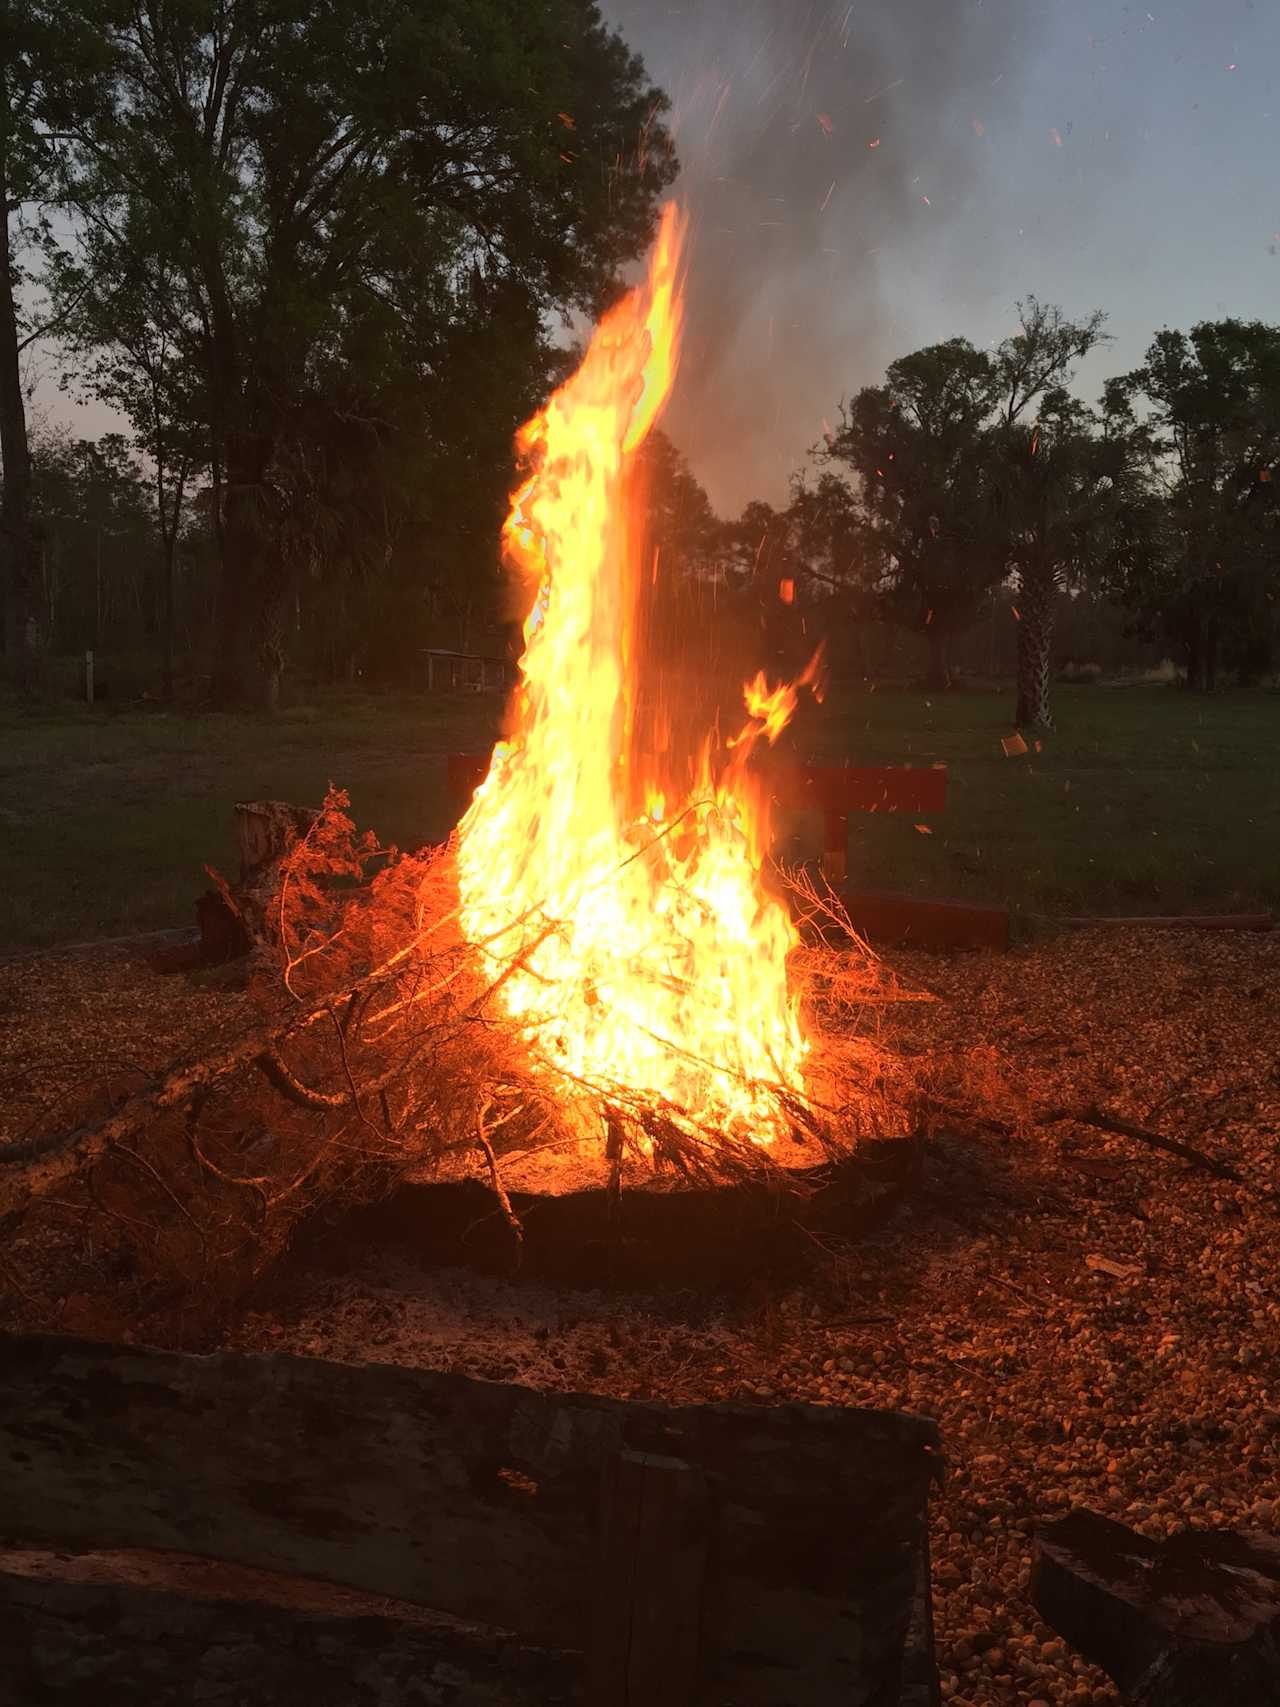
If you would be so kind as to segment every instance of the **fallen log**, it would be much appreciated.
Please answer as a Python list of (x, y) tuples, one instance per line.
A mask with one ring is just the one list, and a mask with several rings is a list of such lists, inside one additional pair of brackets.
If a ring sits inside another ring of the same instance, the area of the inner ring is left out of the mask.
[(1094, 928), (1101, 927), (1122, 928), (1268, 931), (1275, 927), (1275, 915), (1269, 912), (1198, 915), (1082, 916), (1061, 916), (1054, 922), (1067, 928)]
[(1231, 1703), (1233, 1707), (1274, 1707), (1280, 1697), (1280, 1542), (1268, 1534), (1189, 1530), (1160, 1544), (1098, 1513), (1080, 1509), (1039, 1529), (1034, 1545), (1031, 1595), (1039, 1614), (1089, 1660), (1105, 1669), (1134, 1707), (1205, 1707), (1212, 1702)]
[(412, 1702), (422, 1707), (571, 1707), (578, 1699), (574, 1656), (425, 1615), (410, 1604), (333, 1588), (329, 1585), (172, 1555), (96, 1554), (72, 1558), (43, 1549), (0, 1549), (0, 1627), (5, 1631), (5, 1663), (0, 1675), (0, 1707), (29, 1707), (41, 1701), (84, 1707), (127, 1701), (133, 1707), (242, 1707), (249, 1702), (271, 1703), (271, 1707), (351, 1707), (354, 1702)]
[[(343, 1219), (339, 1251), (398, 1244), (414, 1257), (428, 1251), (433, 1264), (463, 1264), (495, 1273), (513, 1270), (566, 1287), (729, 1288), (760, 1277), (799, 1272), (834, 1241), (847, 1242), (882, 1224), (918, 1183), (922, 1155), (918, 1139), (912, 1136), (864, 1141), (843, 1158), (808, 1167), (770, 1169), (751, 1179), (719, 1186), (657, 1181), (630, 1185), (614, 1199), (606, 1183), (567, 1190), (505, 1188), (502, 1199), (481, 1179), (442, 1180), (407, 1176), (386, 1196)], [(333, 1232), (327, 1225), (295, 1242), (301, 1260), (332, 1261)]]
[[(919, 1601), (928, 1491), (938, 1465), (936, 1425), (902, 1413), (822, 1407), (671, 1406), (544, 1392), (415, 1369), (229, 1353), (200, 1357), (38, 1335), (0, 1339), (0, 1484), (7, 1490), (3, 1523), (11, 1542), (69, 1551), (101, 1548), (171, 1550), (413, 1602), (550, 1648), (584, 1648), (594, 1624), (594, 1676), (640, 1666), (600, 1604), (611, 1532), (602, 1532), (601, 1489), (623, 1489), (627, 1464), (676, 1477), (663, 1520), (647, 1538), (647, 1572), (633, 1586), (611, 1582), (652, 1635), (664, 1574), (701, 1587), (694, 1698), (700, 1707), (846, 1706), (851, 1699), (893, 1706), (920, 1699), (921, 1656), (909, 1645), (929, 1637)], [(672, 1664), (692, 1665), (692, 1627), (670, 1632)], [(616, 1506), (612, 1534), (631, 1520)]]
[(1010, 942), (1011, 917), (1007, 907), (959, 900), (920, 897), (890, 892), (842, 888), (839, 895), (857, 932), (869, 940), (932, 949), (953, 948), (1007, 950)]

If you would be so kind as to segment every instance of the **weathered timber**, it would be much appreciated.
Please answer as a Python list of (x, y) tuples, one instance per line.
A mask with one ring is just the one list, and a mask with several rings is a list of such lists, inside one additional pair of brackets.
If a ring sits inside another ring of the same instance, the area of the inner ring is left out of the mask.
[(49, 1701), (68, 1707), (188, 1707), (195, 1701), (203, 1707), (378, 1707), (409, 1702), (416, 1707), (572, 1707), (578, 1700), (578, 1666), (571, 1654), (527, 1647), (505, 1636), (433, 1618), (407, 1605), (302, 1580), (163, 1555), (96, 1554), (69, 1559), (47, 1551), (0, 1549), (0, 1707), (31, 1707)]
[(1182, 929), (1248, 931), (1269, 931), (1275, 927), (1276, 917), (1270, 912), (1251, 913), (1195, 915), (1077, 916), (1060, 916), (1055, 922), (1068, 928)]
[(898, 1701), (900, 1707), (941, 1707), (940, 1682), (935, 1656), (935, 1639), (932, 1602), (928, 1512), (921, 1512), (919, 1522), (917, 1561), (917, 1577), (904, 1653)]
[(705, 1478), (710, 1516), (700, 1641), (698, 1707), (837, 1707), (898, 1703), (919, 1578), (921, 1523), (939, 1440), (930, 1420), (899, 1413), (817, 1407), (665, 1406), (539, 1392), (420, 1370), (229, 1353), (204, 1357), (42, 1336), (0, 1339), (0, 1498), (9, 1539), (46, 1547), (170, 1549), (405, 1599), (557, 1649), (582, 1645), (595, 1595), (603, 1466), (622, 1452), (674, 1457)]
[(250, 883), (258, 873), (276, 864), (302, 838), (311, 830), (321, 815), (318, 810), (274, 800), (235, 803), (234, 809), (237, 842), (240, 858), (240, 880), (242, 884)]
[(885, 891), (843, 890), (840, 897), (856, 929), (870, 940), (930, 948), (990, 948), (1003, 952), (1010, 944), (1010, 914), (1006, 907), (956, 900), (930, 899)]
[(710, 1522), (709, 1495), (705, 1474), (679, 1459), (653, 1453), (623, 1452), (605, 1461), (601, 1511), (601, 1542), (590, 1643), (586, 1659), (586, 1707), (695, 1707), (699, 1685), (699, 1637)]
[(220, 965), (248, 954), (255, 944), (273, 933), (267, 910), (275, 889), (274, 871), (282, 858), (309, 832), (321, 815), (318, 810), (280, 801), (264, 800), (238, 803), (234, 807), (236, 836), (240, 862), (239, 881), (234, 888), (206, 867), (216, 886), (197, 900), (196, 913), (200, 939), (200, 960), (207, 965)]
[[(748, 1181), (706, 1186), (629, 1187), (614, 1198), (604, 1185), (557, 1194), (507, 1189), (508, 1202), (523, 1231), (518, 1242), (491, 1185), (480, 1180), (407, 1179), (385, 1200), (354, 1212), (342, 1222), (344, 1249), (396, 1242), (436, 1263), (461, 1263), (492, 1272), (520, 1271), (564, 1285), (657, 1288), (737, 1286), (766, 1274), (782, 1276), (810, 1266), (829, 1240), (853, 1240), (883, 1222), (911, 1191), (919, 1176), (921, 1153), (917, 1138), (869, 1139), (843, 1160), (805, 1169), (780, 1169)], [(298, 1241), (301, 1260), (333, 1261), (332, 1228), (317, 1226)]]
[(1207, 1707), (1211, 1703), (1231, 1703), (1231, 1707), (1275, 1707), (1280, 1701), (1280, 1540), (1270, 1535), (1188, 1530), (1160, 1544), (1100, 1514), (1080, 1509), (1038, 1531), (1034, 1552), (1031, 1594), (1040, 1615), (1087, 1658), (1107, 1671), (1134, 1707)]

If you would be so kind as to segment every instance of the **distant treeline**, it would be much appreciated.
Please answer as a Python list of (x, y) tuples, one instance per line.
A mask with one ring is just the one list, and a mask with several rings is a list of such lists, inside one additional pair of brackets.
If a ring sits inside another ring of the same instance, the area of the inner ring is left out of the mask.
[[(556, 334), (567, 316), (598, 314), (647, 243), (676, 166), (661, 93), (589, 0), (381, 1), (374, 8), (317, 8), (303, 0), (121, 8), (111, 0), (15, 0), (8, 13), (0, 145), (6, 264), (0, 271), (0, 560), (6, 669), (17, 690), (33, 696), (68, 683), (75, 659), (92, 647), (117, 691), (273, 706), (284, 678), (408, 685), (422, 681), (425, 647), (506, 653), (517, 633), (495, 545), (513, 477), (512, 436), (575, 359)], [(708, 670), (793, 664), (824, 640), (840, 674), (928, 681), (1016, 674), (1018, 721), (1047, 725), (1056, 668), (1143, 668), (1168, 655), (1194, 690), (1272, 677), (1280, 654), (1280, 328), (1229, 320), (1157, 334), (1141, 367), (1111, 380), (1093, 407), (1069, 390), (1077, 362), (1105, 338), (1104, 319), (1025, 300), (1016, 333), (990, 353), (959, 337), (901, 357), (879, 385), (813, 402), (838, 422), (794, 477), (789, 502), (719, 519), (687, 463), (659, 432), (646, 443), (640, 486), (663, 571), (650, 629), (666, 645), (695, 641)], [(34, 343), (58, 356), (70, 391), (120, 410), (131, 430), (92, 443), (31, 427), (23, 361)]]

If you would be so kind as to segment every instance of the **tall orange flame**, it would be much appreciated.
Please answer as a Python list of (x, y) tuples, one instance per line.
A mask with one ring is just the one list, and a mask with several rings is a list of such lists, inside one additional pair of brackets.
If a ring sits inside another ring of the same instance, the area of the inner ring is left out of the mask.
[(699, 759), (695, 789), (674, 807), (628, 748), (636, 687), (633, 639), (641, 560), (626, 503), (625, 478), (630, 460), (659, 414), (676, 374), (680, 323), (681, 214), (666, 207), (645, 282), (600, 322), (581, 366), (517, 437), (530, 474), (515, 493), (504, 535), (507, 558), (526, 581), (531, 599), (510, 736), (495, 747), (489, 770), (460, 826), (457, 853), (462, 929), (500, 985), (497, 997), (522, 1027), (540, 1069), (607, 1099), (623, 1090), (697, 1124), (765, 1141), (785, 1129), (784, 1095), (801, 1091), (807, 1046), (786, 965), (797, 938), (788, 911), (761, 881), (768, 834), (763, 797), (745, 769), (745, 757), (760, 735), (774, 740), (794, 703), (794, 692), (755, 680), (746, 691), (749, 722), (717, 773), (710, 740)]

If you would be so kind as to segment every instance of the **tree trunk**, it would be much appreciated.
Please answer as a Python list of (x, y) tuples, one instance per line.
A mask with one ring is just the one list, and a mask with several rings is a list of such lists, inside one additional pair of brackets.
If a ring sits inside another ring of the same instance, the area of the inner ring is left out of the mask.
[(1198, 615), (1191, 620), (1187, 643), (1187, 669), (1186, 686), (1188, 690), (1198, 692), (1213, 692), (1216, 688), (1219, 642), (1217, 618)]
[(274, 545), (269, 524), (266, 477), (272, 445), (266, 436), (246, 435), (228, 447), (226, 474), (215, 686), (216, 701), (223, 707), (241, 705), (272, 711), (278, 708), (282, 667), (287, 583), (279, 565), (273, 562)]
[(1201, 624), (1194, 620), (1189, 627), (1186, 643), (1186, 671), (1185, 686), (1188, 691), (1201, 691), (1204, 686), (1204, 660)]
[(165, 541), (165, 569), (163, 627), (162, 693), (164, 701), (171, 703), (175, 697), (175, 674), (174, 665), (175, 643), (175, 553), (176, 541), (172, 538)]
[(925, 629), (929, 652), (928, 670), (926, 681), (929, 689), (943, 691), (951, 686), (950, 668), (948, 655), (949, 636), (932, 624)]
[(169, 510), (164, 481), (164, 470), (162, 462), (157, 462), (157, 510), (162, 542), (163, 556), (162, 698), (171, 703), (175, 697), (176, 562), (177, 543), (189, 466), (184, 460), (173, 474), (172, 495), (172, 515)]
[(1017, 636), (1017, 697), (1015, 721), (1019, 727), (1054, 728), (1049, 704), (1051, 648), (1057, 598), (1056, 584), (1052, 575), (1022, 573), (1018, 599), (1019, 626)]
[(0, 293), (0, 462), (3, 466), (3, 489), (0, 495), (0, 581), (3, 585), (5, 650), (11, 677), (22, 697), (32, 697), (40, 687), (45, 636), (43, 582), (37, 538), (32, 515), (31, 465), (21, 373), (16, 304), (13, 287), (13, 258), (10, 239), (7, 158), (0, 138)]

